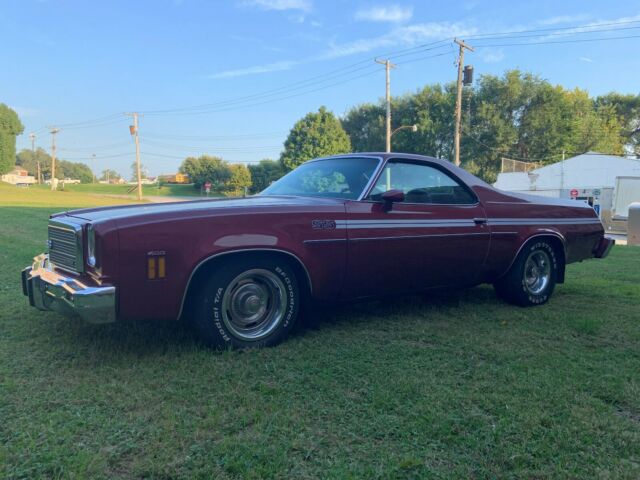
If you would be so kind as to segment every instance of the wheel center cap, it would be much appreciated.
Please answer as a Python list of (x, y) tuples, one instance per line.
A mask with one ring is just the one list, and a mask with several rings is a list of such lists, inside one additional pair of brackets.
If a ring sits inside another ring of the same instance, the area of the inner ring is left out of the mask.
[(260, 309), (262, 305), (261, 299), (256, 295), (251, 295), (246, 299), (245, 303), (245, 307), (246, 311), (250, 314), (254, 314), (258, 312)]

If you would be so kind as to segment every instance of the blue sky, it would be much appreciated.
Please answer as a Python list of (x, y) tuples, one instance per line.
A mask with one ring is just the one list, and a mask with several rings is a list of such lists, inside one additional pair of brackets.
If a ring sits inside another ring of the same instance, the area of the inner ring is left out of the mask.
[[(3, 70), (0, 74), (0, 101), (16, 109), (26, 127), (17, 148), (30, 147), (28, 132), (37, 132), (37, 145), (49, 149), (50, 137), (45, 126), (63, 125), (58, 137), (59, 156), (86, 163), (98, 171), (110, 166), (128, 177), (134, 149), (123, 112), (142, 111), (140, 134), (144, 162), (151, 174), (174, 172), (185, 155), (216, 154), (230, 161), (245, 162), (278, 157), (289, 129), (298, 118), (324, 104), (340, 116), (355, 104), (378, 100), (384, 93), (384, 68), (372, 62), (375, 56), (396, 52), (456, 36), (469, 39), (470, 44), (495, 45), (640, 35), (640, 15), (640, 5), (630, 1), (481, 1), (477, 0), (445, 1), (239, 0), (217, 1), (192, 0), (112, 1), (0, 0), (0, 41), (3, 46)], [(638, 94), (640, 66), (637, 53), (640, 37), (615, 40), (539, 45), (485, 46), (467, 55), (466, 62), (474, 65), (476, 74), (500, 74), (510, 68), (522, 68), (568, 88), (581, 87), (596, 95), (613, 90)], [(392, 94), (413, 92), (427, 83), (454, 81), (456, 75), (455, 54), (450, 42), (441, 42), (434, 50), (416, 49), (396, 58), (400, 66), (392, 72)], [(613, 27), (625, 30), (576, 34), (569, 26), (625, 21)], [(479, 39), (480, 34), (548, 29), (521, 39)], [(209, 104), (200, 110), (179, 108)], [(269, 90), (269, 96), (253, 96)]]

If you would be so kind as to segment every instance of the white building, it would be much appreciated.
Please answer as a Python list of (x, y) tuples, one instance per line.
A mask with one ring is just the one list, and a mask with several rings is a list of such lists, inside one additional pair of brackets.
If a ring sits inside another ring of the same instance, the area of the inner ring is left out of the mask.
[(597, 152), (589, 152), (559, 162), (525, 172), (521, 171), (500, 173), (494, 186), (502, 190), (533, 194), (550, 197), (567, 198), (574, 198), (588, 202), (596, 210), (607, 225), (611, 227), (612, 209), (614, 200), (616, 183), (619, 177), (640, 177), (640, 160), (610, 155), (601, 154)]
[(37, 183), (34, 176), (30, 176), (27, 171), (19, 167), (15, 167), (14, 169), (6, 174), (1, 176), (0, 179), (1, 181), (15, 185), (26, 186)]

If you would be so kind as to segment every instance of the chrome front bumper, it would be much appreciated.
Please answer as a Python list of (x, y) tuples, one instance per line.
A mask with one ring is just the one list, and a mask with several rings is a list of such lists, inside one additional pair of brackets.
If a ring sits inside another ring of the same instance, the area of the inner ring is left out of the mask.
[(87, 322), (100, 324), (114, 322), (116, 318), (116, 290), (114, 286), (89, 286), (75, 278), (65, 276), (57, 272), (50, 266), (48, 254), (42, 254), (34, 258), (33, 264), (22, 271), (22, 284), (23, 292), (29, 299), (30, 304), (40, 310), (47, 311), (54, 311), (67, 315), (77, 315)]

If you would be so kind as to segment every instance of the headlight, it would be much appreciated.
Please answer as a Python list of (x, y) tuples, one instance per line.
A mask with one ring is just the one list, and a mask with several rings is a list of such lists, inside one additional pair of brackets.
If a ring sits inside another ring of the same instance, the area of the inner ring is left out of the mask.
[(95, 232), (92, 225), (89, 225), (87, 229), (87, 262), (89, 266), (93, 267), (97, 267), (96, 248), (96, 243)]

